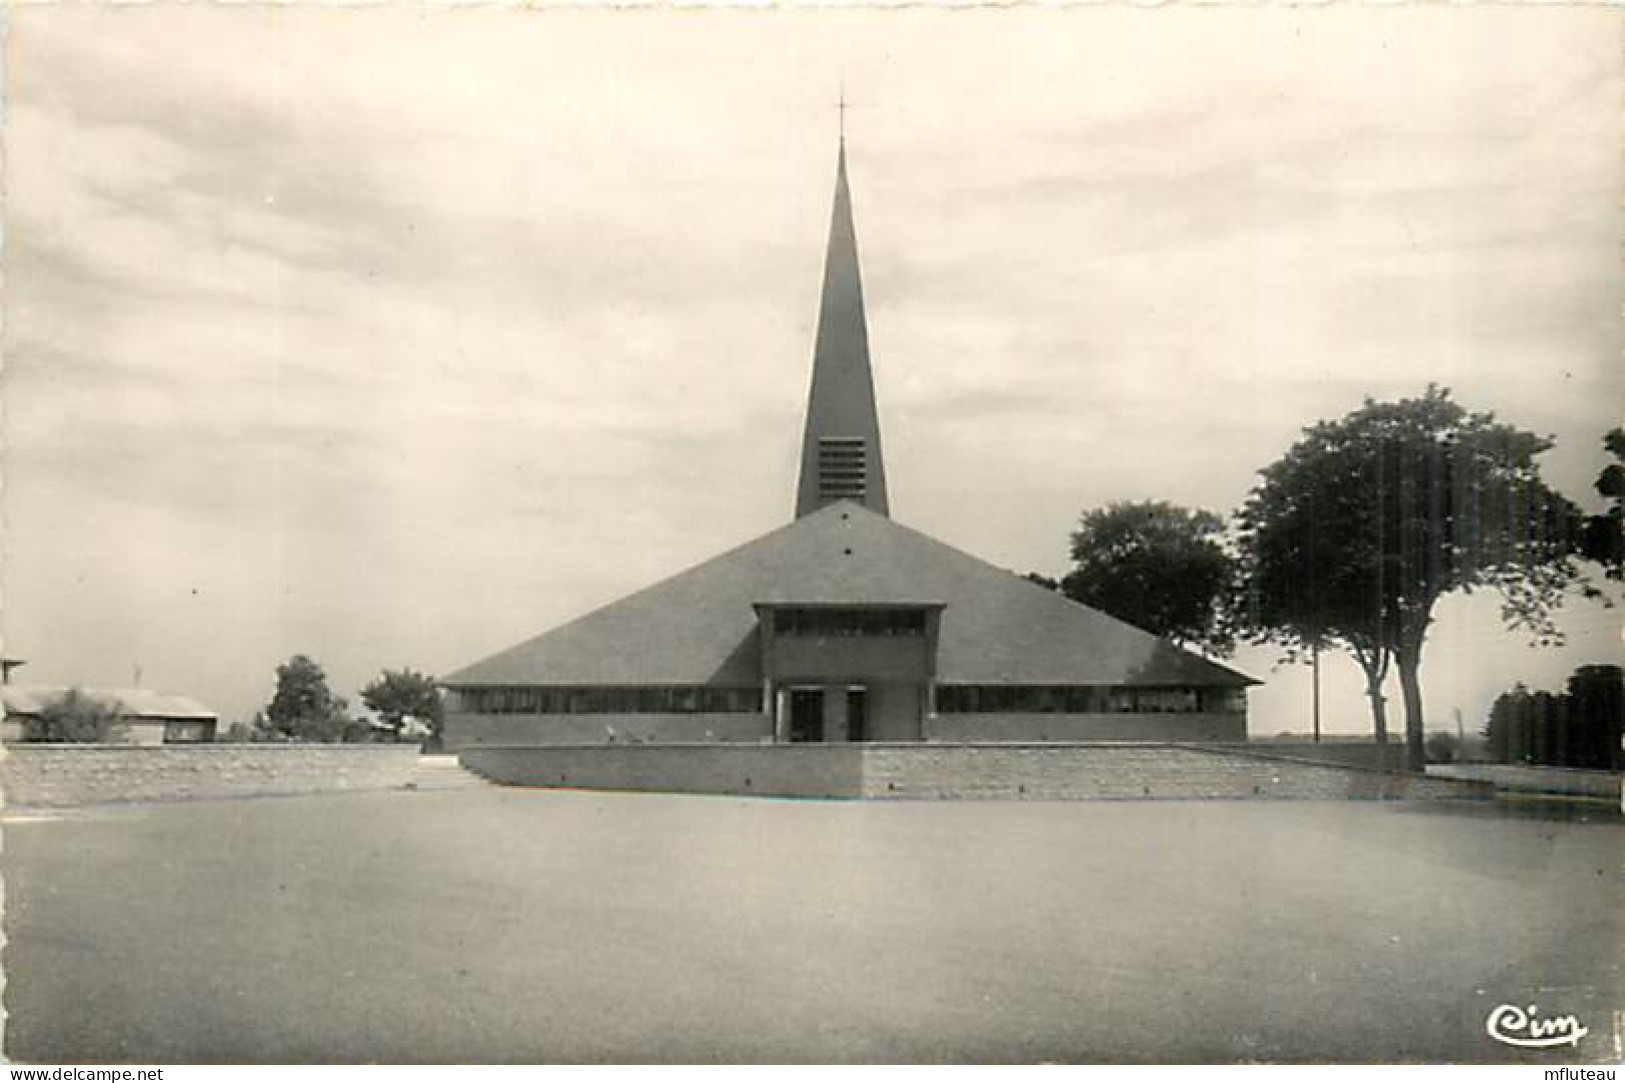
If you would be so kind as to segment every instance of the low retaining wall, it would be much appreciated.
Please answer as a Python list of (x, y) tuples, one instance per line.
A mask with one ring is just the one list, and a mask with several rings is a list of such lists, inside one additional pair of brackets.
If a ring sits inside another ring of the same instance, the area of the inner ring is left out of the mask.
[(1247, 737), (1247, 715), (1243, 712), (1098, 713), (1094, 714), (1004, 712), (976, 713), (941, 712), (927, 722), (927, 731), (932, 742), (957, 743), (1084, 743), (1130, 741), (1183, 742), (1244, 742)]
[(1490, 783), (1502, 791), (1598, 797), (1624, 801), (1625, 773), (1545, 766), (1486, 764), (1451, 764), (1447, 765), (1431, 765), (1426, 768), (1428, 776), (1439, 778), (1476, 780)]
[(1136, 742), (1075, 744), (908, 744), (728, 746), (707, 745), (469, 748), (459, 755), (464, 766), (495, 783), (521, 786), (792, 797), (896, 799), (1019, 799), (1042, 800), (1280, 798), (1294, 799), (1483, 799), (1494, 794), (1489, 784), (1294, 762), (1196, 746)]
[[(1260, 739), (1246, 742), (1245, 747), (1248, 751), (1298, 760), (1380, 769), (1382, 750), (1374, 741), (1356, 741), (1330, 740), (1319, 742)], [(1388, 764), (1397, 769), (1405, 763), (1406, 749), (1402, 736), (1387, 745)]]
[(78, 806), (122, 802), (294, 794), (399, 788), (411, 781), (420, 756), (416, 745), (300, 745), (218, 744), (147, 746), (68, 744), (7, 745), (0, 754), (0, 791), (7, 806)]

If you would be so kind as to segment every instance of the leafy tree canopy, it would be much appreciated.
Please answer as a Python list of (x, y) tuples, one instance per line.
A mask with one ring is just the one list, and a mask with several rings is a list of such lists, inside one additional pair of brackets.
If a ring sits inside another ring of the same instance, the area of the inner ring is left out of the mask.
[(1168, 502), (1120, 502), (1086, 512), (1072, 538), (1073, 569), (1061, 582), (1061, 590), (1069, 597), (1160, 636), (1225, 655), (1233, 648), (1227, 603), (1233, 571), (1232, 559), (1221, 544), (1224, 522), (1211, 512), (1183, 508)]
[(1604, 436), (1605, 449), (1614, 460), (1605, 467), (1594, 483), (1597, 491), (1612, 502), (1611, 507), (1603, 514), (1590, 517), (1585, 523), (1582, 547), (1585, 556), (1603, 565), (1609, 579), (1625, 581), (1625, 429), (1615, 428)]
[(1521, 682), (1495, 700), (1483, 731), (1490, 760), (1494, 762), (1531, 763), (1608, 770), (1625, 768), (1625, 749), (1620, 745), (1625, 732), (1625, 670), (1615, 665), (1586, 665), (1575, 670), (1564, 693), (1530, 692)]
[(345, 700), (331, 693), (323, 669), (307, 656), (299, 653), (277, 668), (277, 686), (272, 699), (263, 712), (266, 725), (273, 734), (288, 738), (319, 741), (334, 741), (341, 738), (348, 723)]
[(100, 700), (80, 689), (74, 688), (44, 706), (38, 716), (27, 720), (24, 727), (24, 740), (40, 742), (94, 743), (110, 740), (114, 726), (123, 718), (115, 705)]
[(1424, 720), (1418, 676), (1422, 648), (1435, 604), (1446, 593), (1490, 587), (1501, 593), (1503, 619), (1542, 644), (1561, 638), (1551, 615), (1567, 588), (1581, 581), (1574, 563), (1582, 519), (1579, 509), (1541, 481), (1537, 459), (1552, 441), (1456, 404), (1445, 389), (1431, 385), (1421, 397), (1390, 403), (1370, 401), (1339, 420), (1317, 423), (1276, 463), (1267, 468), (1238, 517), (1242, 562), (1248, 582), (1248, 623), (1263, 636), (1297, 644), (1336, 639), (1349, 646), (1367, 673), (1381, 737), (1380, 683), (1390, 659), (1398, 670), (1405, 699), (1408, 761), (1415, 770), (1422, 767)]
[(386, 670), (361, 691), (362, 701), (379, 716), (397, 735), (408, 718), (415, 718), (426, 723), (435, 734), (440, 733), (442, 717), (442, 704), (433, 678), (409, 669), (397, 671)]

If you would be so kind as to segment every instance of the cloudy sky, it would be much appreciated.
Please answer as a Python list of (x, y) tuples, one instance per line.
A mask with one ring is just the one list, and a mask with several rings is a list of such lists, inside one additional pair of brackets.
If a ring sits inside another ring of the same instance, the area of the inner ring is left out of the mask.
[[(1465, 403), (1557, 437), (1546, 476), (1589, 508), (1603, 431), (1620, 421), (1620, 16), (1576, 7), (1129, 8), (771, 12), (65, 5), (11, 8), (6, 45), (4, 636), (31, 681), (145, 686), (197, 695), (237, 719), (269, 698), (275, 665), (296, 650), (316, 656), (347, 696), (383, 666), (446, 672), (777, 526), (789, 517), (833, 172), (837, 86), (847, 86), (851, 173), (895, 517), (1003, 566), (1060, 573), (1077, 513), (1114, 499), (1162, 498), (1228, 512), (1305, 423), (1441, 381)], [(1620, 611), (1575, 607), (1565, 650), (1537, 652), (1497, 629), (1493, 602), (1445, 604), (1423, 668), (1436, 719), (1461, 706), (1474, 726), (1492, 694), (1515, 678), (1553, 686), (1578, 662), (1618, 660)], [(1251, 651), (1238, 664), (1270, 682), (1254, 698), (1254, 732), (1307, 728), (1305, 677)], [(1328, 724), (1365, 728), (1352, 665), (1329, 665)]]

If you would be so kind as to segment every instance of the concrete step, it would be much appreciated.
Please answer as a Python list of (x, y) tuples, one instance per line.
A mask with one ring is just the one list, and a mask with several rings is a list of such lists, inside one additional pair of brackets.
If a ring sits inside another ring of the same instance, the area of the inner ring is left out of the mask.
[(490, 786), (488, 782), (462, 767), (454, 755), (425, 755), (420, 758), (409, 787), (421, 791), (439, 791), (484, 788)]

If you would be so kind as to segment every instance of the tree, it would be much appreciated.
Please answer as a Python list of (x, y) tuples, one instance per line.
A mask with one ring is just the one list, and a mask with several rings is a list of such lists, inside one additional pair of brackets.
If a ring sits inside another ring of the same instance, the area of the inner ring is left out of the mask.
[(1428, 735), (1425, 745), (1429, 763), (1448, 764), (1455, 762), (1460, 753), (1460, 742), (1455, 734), (1444, 731), (1436, 731)]
[(1625, 669), (1617, 665), (1586, 665), (1576, 669), (1567, 682), (1568, 715), (1571, 726), (1568, 760), (1570, 766), (1607, 770), (1625, 769)]
[(1543, 690), (1531, 694), (1521, 682), (1495, 700), (1485, 727), (1488, 755), (1492, 762), (1533, 764), (1611, 770), (1625, 768), (1625, 750), (1620, 743), (1625, 736), (1625, 669), (1615, 665), (1588, 665), (1577, 668), (1568, 680), (1566, 692), (1554, 694)]
[(302, 653), (277, 668), (277, 686), (272, 699), (263, 711), (268, 732), (283, 738), (320, 741), (334, 741), (339, 739), (350, 720), (345, 713), (346, 703), (344, 699), (334, 696), (328, 687), (325, 674), (319, 665)]
[(31, 742), (93, 743), (108, 741), (122, 716), (117, 706), (97, 699), (77, 687), (46, 704), (37, 716), (26, 720), (24, 726), (24, 739)]
[(1119, 502), (1084, 513), (1072, 538), (1071, 554), (1075, 567), (1061, 582), (1061, 590), (1072, 599), (1181, 644), (1200, 646), (1223, 656), (1234, 646), (1226, 605), (1234, 572), (1232, 559), (1220, 543), (1225, 523), (1209, 511), (1184, 509), (1168, 502)]
[(1598, 493), (1612, 500), (1612, 506), (1603, 514), (1592, 516), (1586, 520), (1582, 542), (1582, 550), (1585, 556), (1603, 565), (1608, 579), (1625, 580), (1625, 428), (1615, 428), (1604, 436), (1604, 447), (1615, 460), (1606, 466), (1593, 484)]
[(1532, 757), (1532, 741), (1535, 713), (1533, 698), (1525, 685), (1519, 682), (1510, 691), (1499, 695), (1492, 705), (1483, 733), (1486, 740), (1486, 754), (1491, 762), (1500, 763), (1528, 762)]
[(1553, 442), (1452, 402), (1447, 390), (1431, 385), (1422, 397), (1391, 403), (1367, 402), (1344, 418), (1311, 426), (1281, 460), (1266, 469), (1239, 516), (1243, 568), (1248, 581), (1249, 623), (1263, 635), (1298, 647), (1327, 638), (1347, 645), (1366, 674), (1378, 739), (1385, 740), (1386, 726), (1381, 689), (1390, 663), (1399, 676), (1405, 711), (1407, 767), (1420, 772), (1425, 764), (1425, 721), (1419, 676), (1423, 648), (1436, 601), (1446, 593), (1492, 587), (1501, 594), (1503, 622), (1545, 645), (1562, 638), (1550, 616), (1568, 588), (1582, 581), (1574, 564), (1583, 519), (1577, 507), (1543, 483), (1536, 460)]
[(257, 724), (260, 719), (256, 718), (255, 722), (245, 722), (239, 719), (231, 722), (225, 731), (217, 736), (217, 743), (228, 743), (232, 744), (247, 743), (260, 739), (263, 735), (263, 731)]
[(386, 669), (361, 692), (362, 701), (379, 715), (398, 740), (402, 728), (409, 718), (418, 719), (430, 727), (432, 741), (438, 741), (442, 724), (442, 704), (433, 678), (409, 669), (393, 672)]
[(1379, 563), (1376, 532), (1364, 526), (1368, 511), (1350, 482), (1359, 470), (1332, 438), (1325, 422), (1309, 430), (1284, 458), (1261, 472), (1262, 480), (1237, 515), (1240, 575), (1246, 594), (1241, 621), (1250, 639), (1282, 643), (1293, 660), (1328, 643), (1338, 643), (1348, 650), (1364, 674), (1375, 739), (1385, 767), (1388, 730), (1384, 687), (1392, 658), (1382, 635), (1372, 571)]

